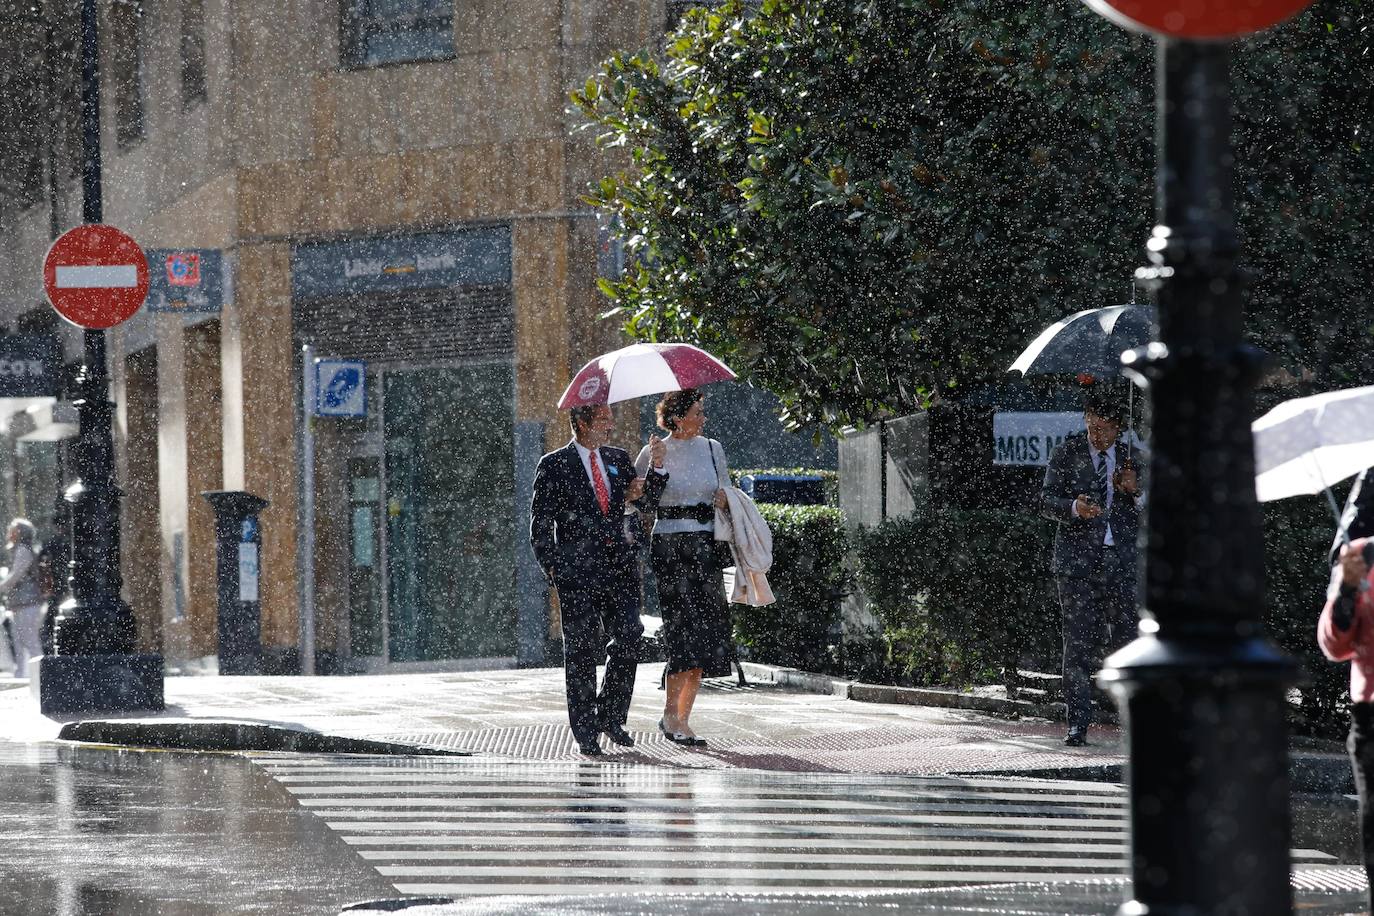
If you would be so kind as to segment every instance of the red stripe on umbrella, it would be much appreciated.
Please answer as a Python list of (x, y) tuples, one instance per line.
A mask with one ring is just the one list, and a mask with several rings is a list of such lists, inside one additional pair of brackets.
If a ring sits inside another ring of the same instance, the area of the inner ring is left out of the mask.
[(609, 404), (644, 396), (696, 387), (718, 381), (735, 379), (736, 375), (723, 362), (700, 348), (684, 343), (636, 344), (599, 356), (587, 363), (570, 382), (558, 403), (559, 409), (598, 404)]

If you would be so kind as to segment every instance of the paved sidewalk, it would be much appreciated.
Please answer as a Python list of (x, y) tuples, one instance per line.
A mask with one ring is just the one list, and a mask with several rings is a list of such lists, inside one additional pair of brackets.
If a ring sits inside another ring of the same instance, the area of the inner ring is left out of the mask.
[[(732, 680), (708, 681), (692, 718), (694, 729), (711, 743), (704, 749), (684, 749), (665, 740), (656, 730), (664, 695), (656, 688), (662, 665), (642, 665), (628, 725), (639, 744), (629, 751), (607, 745), (607, 759), (619, 763), (640, 763), (702, 768), (740, 768), (803, 772), (927, 774), (1055, 770), (1119, 765), (1119, 735), (1115, 728), (1094, 729), (1090, 746), (1076, 750), (1062, 746), (1063, 725), (1042, 720), (1012, 721), (972, 711), (853, 701), (840, 696), (794, 691), (765, 683), (741, 689)], [(271, 723), (345, 737), (392, 741), (531, 760), (575, 759), (579, 756), (567, 728), (561, 668), (441, 674), (376, 675), (353, 677), (173, 677), (166, 680), (167, 711), (152, 718), (200, 723), (238, 721)], [(27, 690), (0, 690), (0, 735), (31, 740), (55, 737), (61, 724), (40, 716)]]

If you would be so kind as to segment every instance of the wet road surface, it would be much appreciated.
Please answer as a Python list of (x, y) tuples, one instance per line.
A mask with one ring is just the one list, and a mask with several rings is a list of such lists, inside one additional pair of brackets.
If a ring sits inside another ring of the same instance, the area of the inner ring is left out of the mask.
[[(1121, 896), (1128, 835), (1124, 791), (1116, 785), (997, 777), (926, 777), (698, 770), (621, 763), (286, 754), (178, 754), (63, 745), (0, 743), (0, 915), (163, 916), (239, 913), (334, 913), (356, 901), (427, 895), (466, 900), (450, 913), (707, 913), (978, 912), (1107, 913)], [(1304, 913), (1354, 913), (1358, 852), (1353, 801), (1336, 796), (1295, 800), (1294, 863)]]
[(246, 758), (232, 755), (198, 755), (0, 742), (0, 914), (87, 916), (203, 916), (232, 913), (335, 914), (346, 903), (395, 895), (395, 891), (312, 815), (301, 810), (282, 789)]

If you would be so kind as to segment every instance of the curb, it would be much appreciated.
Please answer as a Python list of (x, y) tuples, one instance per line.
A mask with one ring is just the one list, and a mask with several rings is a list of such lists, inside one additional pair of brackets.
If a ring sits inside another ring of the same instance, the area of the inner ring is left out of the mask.
[[(970, 710), (1017, 718), (1041, 718), (1053, 721), (1065, 721), (1063, 703), (1042, 703), (981, 696), (949, 690), (868, 684), (840, 679), (805, 671), (750, 662), (742, 662), (746, 675), (753, 680), (818, 694), (840, 696), (858, 702), (910, 705)], [(1097, 720), (1104, 724), (1117, 724), (1114, 711), (1100, 707)]]
[(779, 687), (785, 687), (816, 694), (850, 697), (850, 690), (854, 682), (839, 679), (798, 669), (781, 667), (751, 662), (739, 662), (746, 676), (753, 681), (767, 682)]
[(280, 751), (305, 753), (434, 756), (469, 756), (474, 752), (435, 748), (368, 739), (344, 737), (262, 723), (200, 720), (85, 720), (64, 725), (57, 736), (59, 740), (116, 746), (171, 750), (231, 752), (254, 751)]

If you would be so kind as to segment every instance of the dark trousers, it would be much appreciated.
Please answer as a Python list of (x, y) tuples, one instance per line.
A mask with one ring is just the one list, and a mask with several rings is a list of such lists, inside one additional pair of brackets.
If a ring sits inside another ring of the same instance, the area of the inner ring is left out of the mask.
[(1062, 617), (1063, 655), (1062, 687), (1065, 700), (1068, 726), (1086, 728), (1094, 719), (1096, 694), (1093, 678), (1104, 657), (1130, 642), (1136, 634), (1138, 617), (1135, 606), (1135, 572), (1123, 564), (1116, 549), (1104, 548), (1099, 554), (1088, 577), (1060, 577), (1057, 581)]
[(1358, 795), (1365, 868), (1370, 887), (1368, 904), (1370, 912), (1374, 912), (1374, 815), (1369, 794), (1370, 779), (1374, 774), (1374, 703), (1353, 703), (1351, 707), (1351, 724), (1347, 746), (1351, 758), (1354, 779)]
[[(585, 587), (559, 586), (558, 592), (563, 634), (567, 705), (571, 730), (578, 743), (592, 743), (607, 725), (624, 726), (632, 697), (643, 631), (640, 615), (639, 585), (633, 576), (609, 576), (605, 581)], [(596, 685), (596, 669), (604, 660), (606, 668), (599, 694)]]

